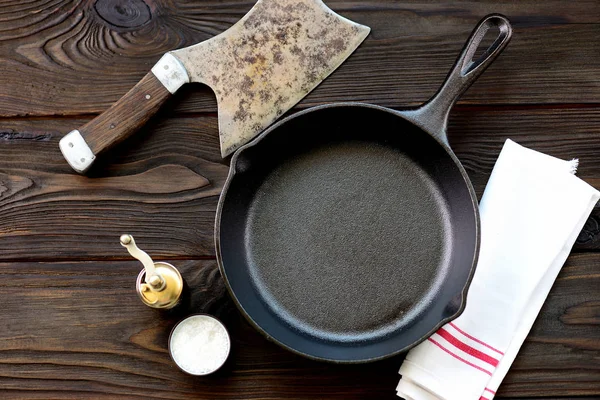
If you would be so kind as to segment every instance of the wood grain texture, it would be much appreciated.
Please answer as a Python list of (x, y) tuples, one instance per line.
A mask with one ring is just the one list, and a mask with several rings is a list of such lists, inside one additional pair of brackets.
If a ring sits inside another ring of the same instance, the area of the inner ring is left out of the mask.
[[(74, 174), (57, 149), (59, 138), (106, 110), (145, 75), (164, 52), (205, 40), (229, 28), (251, 8), (255, 0), (31, 0), (0, 2), (0, 273), (4, 323), (0, 327), (0, 399), (126, 399), (149, 398), (182, 399), (314, 399), (394, 399), (401, 356), (371, 365), (335, 366), (302, 359), (265, 340), (246, 323), (228, 297), (214, 260), (213, 229), (216, 201), (228, 171), (228, 162), (220, 157), (215, 99), (209, 88), (197, 84), (187, 85), (168, 101), (158, 115), (91, 169), (89, 178)], [(514, 39), (503, 54), (466, 95), (451, 116), (450, 141), (481, 195), (504, 140), (509, 137), (524, 145), (564, 159), (580, 157), (579, 177), (600, 189), (600, 8), (597, 0), (508, 0), (406, 1), (325, 0), (332, 9), (373, 29), (369, 38), (344, 65), (300, 103), (295, 110), (330, 101), (359, 100), (397, 108), (421, 103), (436, 91), (476, 22), (491, 11), (506, 14), (514, 25)], [(531, 333), (500, 390), (498, 398), (598, 400), (600, 396), (600, 207), (589, 218)], [(168, 331), (183, 315), (161, 314), (140, 304), (133, 287), (140, 267), (117, 242), (121, 232), (133, 233), (140, 245), (158, 260), (169, 260), (180, 268), (193, 290), (191, 311), (205, 311), (221, 317), (233, 335), (233, 352), (224, 369), (209, 378), (192, 378), (176, 370), (165, 351)]]
[(171, 95), (153, 73), (149, 72), (130, 90), (107, 110), (78, 129), (94, 155), (99, 155), (110, 148), (120, 143), (139, 130), (159, 109)]
[[(137, 262), (1, 263), (3, 309), (12, 316), (0, 329), (0, 392), (12, 398), (105, 398), (218, 399), (222, 398), (259, 399), (271, 398), (394, 399), (402, 356), (368, 365), (339, 366), (315, 362), (290, 353), (269, 342), (251, 328), (237, 311), (228, 296), (214, 261), (178, 260), (176, 264), (193, 290), (189, 312), (208, 312), (224, 320), (233, 340), (231, 356), (225, 367), (214, 376), (199, 378), (189, 377), (175, 368), (169, 358), (165, 345), (171, 328), (184, 315), (171, 315), (148, 308), (140, 302), (134, 290), (135, 278), (142, 265)], [(600, 329), (600, 292), (594, 289), (600, 285), (599, 254), (572, 255), (564, 268), (529, 337), (499, 393), (500, 398), (515, 398), (569, 395), (600, 396)]]
[[(9, 251), (2, 255), (8, 259), (56, 259), (127, 258), (118, 242), (118, 236), (126, 231), (137, 237), (149, 252), (162, 247), (161, 255), (171, 257), (212, 256), (214, 252), (213, 231), (216, 202), (229, 169), (220, 156), (215, 118), (184, 118), (163, 123), (146, 125), (131, 141), (116, 149), (103, 159), (87, 174), (91, 177), (78, 176), (63, 160), (57, 145), (66, 125), (80, 126), (85, 120), (64, 120), (19, 121), (15, 124), (4, 123), (0, 135), (0, 239), (0, 247)], [(12, 240), (22, 243), (18, 249), (9, 250)]]
[[(116, 239), (124, 231), (128, 231), (144, 243), (145, 249), (160, 257), (171, 258), (201, 258), (214, 256), (213, 238), (214, 214), (219, 194), (228, 172), (227, 162), (220, 158), (216, 116), (196, 116), (188, 118), (166, 118), (162, 115), (113, 152), (84, 178), (73, 172), (60, 155), (57, 144), (63, 132), (83, 123), (82, 119), (34, 120), (0, 120), (0, 260), (123, 258), (124, 254)], [(460, 108), (451, 115), (450, 141), (469, 174), (480, 197), (504, 141), (508, 137), (524, 145), (564, 159), (580, 158), (580, 166), (578, 175), (596, 188), (600, 188), (600, 108), (500, 110), (484, 108)], [(576, 250), (600, 250), (600, 207), (597, 207), (579, 239)]]
[[(371, 35), (349, 60), (299, 105), (303, 107), (336, 100), (360, 100), (390, 106), (421, 103), (435, 92), (477, 21), (489, 12), (503, 12), (513, 21), (515, 31), (513, 40), (507, 50), (463, 98), (463, 103), (480, 104), (600, 103), (600, 44), (596, 39), (600, 34), (600, 12), (595, 0), (568, 2), (558, 0), (544, 1), (461, 1), (450, 4), (433, 2), (352, 1), (332, 0), (327, 4), (340, 14), (372, 27)], [(130, 1), (122, 3), (108, 0), (99, 3), (61, 0), (37, 0), (25, 2), (5, 2), (0, 5), (2, 32), (0, 36), (0, 116), (53, 115), (72, 115), (103, 112), (144, 76), (164, 52), (205, 40), (225, 30), (245, 14), (254, 2), (248, 1), (208, 2), (164, 0)], [(177, 96), (187, 99), (176, 112), (217, 111), (214, 96), (207, 87), (192, 85)]]

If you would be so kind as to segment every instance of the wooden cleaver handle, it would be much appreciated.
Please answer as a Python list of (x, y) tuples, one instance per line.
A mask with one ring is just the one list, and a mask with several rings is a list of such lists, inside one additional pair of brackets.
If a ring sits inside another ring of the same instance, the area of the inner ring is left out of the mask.
[(144, 125), (158, 110), (171, 94), (150, 71), (143, 79), (108, 109), (97, 117), (81, 127), (79, 131), (94, 154), (99, 155), (105, 150), (121, 142)]
[[(175, 88), (172, 79), (167, 81), (161, 71), (170, 69), (163, 67), (168, 64), (174, 70), (172, 58), (164, 61), (168, 56), (173, 57), (168, 54), (129, 91), (107, 110), (80, 128), (69, 133), (60, 141), (60, 147), (63, 154), (71, 166), (79, 173), (85, 173), (100, 154), (129, 137), (146, 123), (159, 109), (165, 102), (182, 84), (177, 83)], [(187, 73), (184, 78), (187, 80)]]

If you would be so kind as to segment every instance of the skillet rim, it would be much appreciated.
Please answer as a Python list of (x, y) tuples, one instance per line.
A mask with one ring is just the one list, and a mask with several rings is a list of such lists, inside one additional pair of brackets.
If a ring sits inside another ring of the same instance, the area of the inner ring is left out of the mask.
[[(448, 144), (444, 143), (438, 134), (427, 130), (407, 115), (415, 109), (409, 109), (400, 111), (377, 105), (360, 102), (337, 102), (315, 106), (295, 113), (273, 124), (255, 138), (237, 149), (230, 160), (230, 167), (218, 201), (216, 212), (214, 236), (217, 264), (228, 292), (233, 300), (236, 307), (252, 327), (268, 340), (293, 353), (313, 360), (336, 364), (364, 364), (386, 359), (404, 353), (420, 344), (447, 323), (459, 317), (463, 312), (466, 306), (466, 297), (471, 284), (478, 261), (481, 237), (479, 206), (475, 191), (465, 169)], [(331, 108), (341, 108), (344, 107), (354, 107), (374, 109), (388, 113), (401, 118), (430, 136), (439, 144), (450, 157), (459, 170), (469, 193), (475, 218), (475, 249), (468, 277), (460, 294), (460, 304), (456, 312), (440, 321), (430, 330), (413, 343), (402, 348), (383, 355), (370, 358), (345, 360), (321, 357), (308, 354), (293, 348), (273, 337), (256, 322), (252, 318), (238, 299), (229, 282), (222, 257), (220, 238), (220, 231), (221, 217), (225, 201), (230, 185), (236, 175), (236, 167), (239, 156), (247, 149), (257, 145), (272, 132), (291, 120), (309, 113)]]

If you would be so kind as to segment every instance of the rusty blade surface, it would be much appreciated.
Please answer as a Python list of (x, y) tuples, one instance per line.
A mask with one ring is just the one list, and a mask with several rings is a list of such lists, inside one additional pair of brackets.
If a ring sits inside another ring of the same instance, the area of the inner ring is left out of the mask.
[(214, 90), (217, 98), (221, 152), (224, 157), (252, 139), (305, 96), (338, 67), (360, 44), (370, 32), (370, 28), (353, 22), (333, 12), (320, 0), (260, 0), (239, 22), (223, 33), (208, 40), (192, 46), (171, 52), (184, 64), (192, 82), (205, 83)]

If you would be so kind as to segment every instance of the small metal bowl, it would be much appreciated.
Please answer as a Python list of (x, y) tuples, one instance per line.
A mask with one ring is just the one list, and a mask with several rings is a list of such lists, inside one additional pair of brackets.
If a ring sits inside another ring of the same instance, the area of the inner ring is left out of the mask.
[[(219, 370), (226, 362), (229, 356), (231, 349), (231, 339), (228, 331), (224, 324), (220, 320), (213, 316), (205, 313), (197, 313), (188, 316), (182, 320), (177, 323), (172, 329), (169, 336), (168, 343), (168, 349), (170, 357), (174, 364), (183, 372), (189, 375), (196, 376), (204, 376), (209, 375)], [(216, 368), (210, 371), (205, 373), (197, 374), (187, 371), (183, 367), (179, 365), (177, 361), (173, 355), (172, 344), (172, 338), (174, 333), (179, 326), (189, 320), (199, 316), (206, 317), (210, 318), (217, 322), (223, 329), (227, 338), (228, 345), (227, 352), (224, 358), (222, 363)]]

